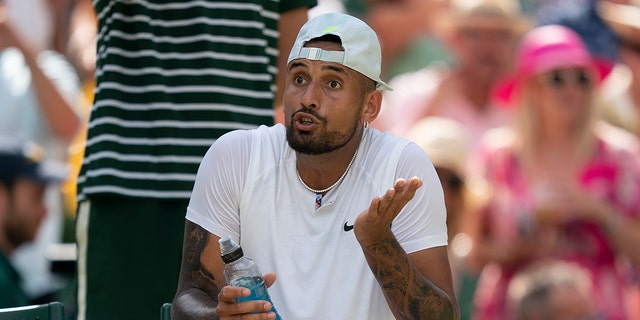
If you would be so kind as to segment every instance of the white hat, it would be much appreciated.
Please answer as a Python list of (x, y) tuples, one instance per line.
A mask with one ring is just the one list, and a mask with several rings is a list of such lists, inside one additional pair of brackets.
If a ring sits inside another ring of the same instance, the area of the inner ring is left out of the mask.
[[(305, 23), (298, 34), (287, 61), (289, 63), (296, 59), (308, 59), (339, 63), (364, 75), (377, 83), (377, 89), (384, 90), (393, 90), (385, 82), (380, 79), (381, 69), (381, 48), (376, 33), (364, 22), (350, 15), (338, 13), (328, 13), (314, 17)], [(340, 38), (344, 51), (329, 51), (318, 48), (304, 47), (305, 43), (311, 40), (329, 34), (334, 35)]]
[(426, 152), (435, 167), (445, 168), (453, 171), (459, 176), (463, 178), (467, 176), (466, 171), (466, 163), (469, 152), (469, 147), (467, 137), (461, 124), (451, 119), (438, 117), (426, 117), (419, 121), (411, 127), (406, 137), (410, 140), (414, 142)]

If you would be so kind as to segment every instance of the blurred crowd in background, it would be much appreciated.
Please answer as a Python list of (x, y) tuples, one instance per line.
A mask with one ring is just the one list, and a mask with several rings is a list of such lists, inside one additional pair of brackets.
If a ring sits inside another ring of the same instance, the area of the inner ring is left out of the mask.
[[(321, 0), (307, 12), (310, 17), (327, 12), (345, 12), (364, 19), (378, 34), (383, 50), (383, 76), (394, 90), (385, 93), (381, 114), (370, 126), (414, 141), (426, 151), (436, 168), (444, 191), (448, 217), (450, 259), (463, 319), (640, 319), (640, 40), (640, 1), (630, 0)], [(60, 249), (75, 248), (76, 182), (82, 164), (95, 84), (98, 21), (90, 0), (0, 0), (0, 135), (40, 144), (49, 157), (66, 164), (67, 181), (49, 186), (45, 198), (47, 210), (34, 240), (5, 253), (20, 274), (31, 302), (63, 300), (71, 319), (75, 314), (77, 280), (74, 267), (52, 268), (52, 260), (61, 259)], [(7, 225), (0, 211), (0, 233)], [(282, 122), (281, 111), (276, 110), (274, 122)]]

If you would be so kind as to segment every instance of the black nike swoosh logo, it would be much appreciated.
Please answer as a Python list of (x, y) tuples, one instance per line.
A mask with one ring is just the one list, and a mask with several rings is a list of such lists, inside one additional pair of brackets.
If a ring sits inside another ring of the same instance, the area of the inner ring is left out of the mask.
[(346, 232), (350, 231), (355, 227), (352, 225), (348, 225), (348, 221), (347, 223), (346, 221), (343, 227), (344, 231)]

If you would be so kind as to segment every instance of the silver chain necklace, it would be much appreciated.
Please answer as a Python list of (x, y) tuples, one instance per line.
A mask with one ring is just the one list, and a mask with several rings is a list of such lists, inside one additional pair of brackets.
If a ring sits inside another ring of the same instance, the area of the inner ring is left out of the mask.
[(338, 180), (330, 186), (324, 189), (318, 190), (319, 189), (314, 189), (310, 187), (305, 183), (301, 177), (297, 168), (296, 169), (296, 173), (299, 180), (307, 190), (317, 194), (323, 194), (331, 190), (337, 186), (345, 177), (353, 163), (358, 153), (358, 149), (357, 148), (353, 156), (344, 172)]

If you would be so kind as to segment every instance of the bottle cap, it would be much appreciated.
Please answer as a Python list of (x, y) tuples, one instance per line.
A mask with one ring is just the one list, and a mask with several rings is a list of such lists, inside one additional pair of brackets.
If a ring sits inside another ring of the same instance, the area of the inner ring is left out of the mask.
[(220, 247), (221, 251), (221, 256), (224, 263), (229, 263), (237, 260), (243, 256), (243, 252), (240, 246), (233, 241), (230, 236), (225, 236), (219, 240)]

